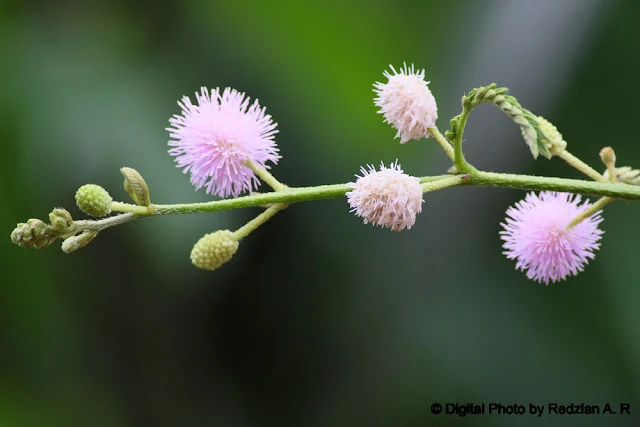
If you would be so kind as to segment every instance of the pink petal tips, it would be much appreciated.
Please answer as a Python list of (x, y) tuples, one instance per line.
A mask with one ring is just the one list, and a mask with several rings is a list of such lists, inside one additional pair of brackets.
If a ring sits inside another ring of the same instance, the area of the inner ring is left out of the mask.
[(508, 209), (505, 223), (500, 224), (504, 230), (500, 232), (507, 258), (517, 260), (516, 268), (526, 272), (527, 277), (542, 283), (556, 282), (582, 271), (589, 260), (595, 258), (594, 251), (600, 247), (599, 241), (603, 232), (598, 226), (602, 219), (600, 210), (568, 230), (568, 225), (577, 215), (590, 206), (588, 202), (580, 203), (582, 197), (566, 193), (542, 192), (538, 195), (531, 193), (527, 194), (526, 198)]
[(414, 66), (407, 67), (406, 62), (399, 72), (390, 66), (392, 73), (385, 71), (384, 76), (388, 78), (388, 83), (377, 82), (374, 85), (377, 96), (374, 100), (375, 105), (380, 107), (379, 113), (384, 115), (385, 121), (392, 125), (392, 127), (398, 130), (396, 136), (401, 138), (400, 144), (403, 144), (412, 139), (429, 138), (428, 128), (434, 126), (438, 117), (436, 101), (427, 85), (429, 82), (424, 82), (425, 70), (414, 71)]
[(267, 168), (266, 162), (270, 161), (275, 164), (280, 157), (273, 137), (277, 133), (276, 124), (256, 100), (249, 106), (250, 99), (234, 89), (226, 88), (221, 94), (219, 88), (210, 91), (203, 87), (200, 93), (196, 93), (196, 105), (192, 104), (190, 98), (185, 96), (178, 102), (183, 112), (179, 115), (175, 115), (169, 120), (172, 127), (167, 128), (171, 136), (169, 154), (176, 157), (177, 166), (185, 169), (184, 173), (191, 172), (190, 182), (198, 189), (205, 186), (208, 193), (226, 197), (230, 195), (234, 197), (245, 191), (251, 191), (259, 186), (259, 181), (252, 170), (245, 163), (249, 160), (262, 167)]
[(421, 212), (423, 199), (422, 198), (423, 191), (418, 179), (403, 173), (401, 167), (395, 162), (388, 168), (381, 164), (380, 171), (376, 171), (374, 167), (369, 165), (368, 170), (361, 168), (362, 176), (355, 175), (359, 178), (354, 183), (350, 183), (354, 190), (346, 193), (347, 199), (353, 213), (363, 218), (365, 224), (370, 222), (375, 225), (390, 228), (394, 231), (400, 231), (406, 228), (410, 229), (414, 225), (417, 214)]

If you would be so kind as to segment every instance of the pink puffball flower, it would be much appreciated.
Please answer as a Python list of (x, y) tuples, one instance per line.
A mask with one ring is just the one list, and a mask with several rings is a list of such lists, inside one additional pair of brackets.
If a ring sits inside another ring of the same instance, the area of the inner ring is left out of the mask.
[(379, 172), (372, 165), (368, 165), (368, 170), (363, 167), (361, 169), (362, 176), (356, 175), (357, 179), (355, 183), (349, 183), (353, 190), (346, 193), (347, 199), (351, 208), (350, 212), (354, 212), (357, 216), (362, 217), (365, 224), (370, 222), (375, 225), (390, 228), (394, 231), (400, 231), (406, 228), (410, 229), (414, 225), (417, 214), (421, 212), (423, 200), (422, 198), (423, 192), (418, 178), (404, 174), (397, 161), (386, 168), (382, 163)]
[(200, 93), (196, 93), (196, 105), (192, 104), (190, 98), (185, 96), (178, 103), (182, 110), (181, 115), (174, 115), (169, 121), (172, 126), (168, 129), (171, 139), (168, 144), (173, 147), (169, 150), (169, 154), (176, 157), (177, 166), (184, 169), (184, 173), (191, 172), (190, 182), (198, 189), (205, 186), (207, 193), (225, 197), (230, 195), (234, 197), (245, 191), (251, 192), (260, 183), (254, 172), (245, 162), (251, 161), (260, 167), (267, 168), (266, 162), (270, 161), (275, 164), (280, 157), (274, 139), (277, 126), (256, 99), (250, 106), (250, 99), (234, 89), (226, 88), (221, 94), (219, 88), (210, 91), (203, 86)]
[(398, 131), (395, 137), (401, 137), (401, 145), (412, 139), (429, 138), (428, 128), (434, 127), (438, 117), (436, 101), (428, 86), (429, 82), (424, 82), (425, 70), (414, 71), (414, 66), (408, 67), (405, 63), (398, 73), (391, 64), (390, 66), (392, 73), (385, 71), (383, 75), (389, 79), (387, 83), (376, 82), (374, 85), (377, 96), (374, 100), (375, 105), (380, 108), (379, 113), (384, 115), (385, 121)]
[(541, 192), (540, 194), (528, 193), (524, 199), (508, 209), (505, 223), (500, 223), (504, 230), (500, 232), (507, 258), (517, 260), (516, 268), (525, 272), (528, 278), (548, 285), (549, 281), (556, 282), (582, 271), (589, 260), (595, 258), (594, 251), (600, 248), (599, 240), (604, 232), (597, 227), (604, 220), (600, 215), (602, 211), (598, 211), (571, 228), (567, 227), (573, 219), (592, 204), (586, 201), (580, 205), (581, 197), (567, 193)]

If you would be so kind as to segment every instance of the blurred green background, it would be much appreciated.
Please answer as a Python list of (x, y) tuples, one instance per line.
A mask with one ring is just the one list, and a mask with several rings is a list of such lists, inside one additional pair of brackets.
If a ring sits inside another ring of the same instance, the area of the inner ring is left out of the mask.
[[(600, 169), (598, 151), (607, 144), (615, 147), (620, 165), (640, 166), (640, 146), (632, 126), (637, 120), (640, 4), (631, 0), (353, 1), (295, 2), (247, 1), (0, 1), (0, 136), (3, 146), (0, 190), (3, 231), (0, 299), (0, 427), (323, 426), (419, 426), (640, 425), (640, 294), (637, 255), (639, 205), (618, 203), (606, 208), (602, 249), (583, 274), (548, 287), (527, 280), (502, 254), (498, 232), (506, 208), (525, 194), (516, 190), (456, 188), (425, 196), (424, 210), (413, 230), (396, 233), (361, 224), (343, 199), (293, 205), (244, 240), (232, 262), (213, 273), (197, 270), (189, 262), (190, 247), (206, 232), (238, 228), (259, 211), (254, 209), (137, 221), (105, 232), (83, 250), (66, 256), (57, 245), (38, 251), (13, 246), (8, 237), (15, 224), (31, 217), (43, 218), (58, 205), (82, 217), (74, 203), (74, 190), (86, 183), (100, 183), (118, 200), (127, 200), (118, 168), (135, 167), (146, 179), (157, 204), (210, 200), (204, 191), (197, 192), (167, 154), (168, 118), (179, 111), (176, 100), (203, 87), (231, 86), (259, 100), (280, 125), (277, 139), (283, 158), (273, 172), (284, 182), (298, 186), (351, 181), (361, 165), (396, 160), (412, 175), (442, 174), (449, 167), (445, 156), (431, 139), (400, 145), (373, 105), (372, 85), (390, 64), (414, 63), (425, 72), (438, 102), (442, 132), (459, 109), (462, 92), (492, 82), (508, 87), (523, 105), (557, 124), (573, 153)], [(497, 110), (483, 105), (472, 115), (465, 135), (468, 160), (487, 170), (580, 177), (559, 160), (532, 160), (516, 126)], [(493, 402), (505, 403), (631, 403), (632, 416), (434, 416), (429, 409), (432, 402)]]

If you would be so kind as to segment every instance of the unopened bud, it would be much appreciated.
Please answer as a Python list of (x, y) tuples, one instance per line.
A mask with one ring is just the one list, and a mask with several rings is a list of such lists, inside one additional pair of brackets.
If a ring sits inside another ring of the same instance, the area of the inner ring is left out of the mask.
[(25, 223), (18, 223), (15, 229), (12, 231), (11, 236), (12, 243), (17, 244), (21, 246), (24, 246), (23, 242), (24, 232), (27, 224)]
[(75, 196), (78, 207), (87, 214), (96, 217), (103, 217), (107, 215), (111, 212), (111, 205), (113, 200), (107, 191), (100, 186), (93, 184), (86, 184), (79, 188)]
[(563, 139), (562, 135), (554, 125), (541, 116), (537, 116), (536, 119), (540, 129), (546, 138), (545, 145), (551, 154), (552, 155), (559, 155), (566, 149), (567, 145), (566, 141)]
[(139, 206), (150, 206), (150, 195), (148, 187), (145, 180), (143, 178), (136, 170), (128, 167), (121, 168), (121, 172), (125, 178), (124, 185), (125, 190)]
[(620, 182), (625, 183), (631, 185), (640, 185), (640, 170), (631, 168), (632, 167), (624, 166), (623, 167), (609, 168), (605, 171), (603, 175), (605, 179), (611, 180), (613, 182)]
[(614, 150), (610, 147), (604, 147), (600, 152), (600, 157), (605, 166), (609, 167), (609, 165), (614, 166), (616, 161), (616, 156)]
[(19, 223), (11, 234), (11, 238), (12, 242), (24, 247), (35, 247), (39, 249), (46, 247), (52, 243), (56, 239), (57, 235), (51, 226), (38, 219), (30, 219), (25, 223)]
[(606, 167), (607, 171), (605, 178), (609, 180), (614, 183), (618, 182), (619, 177), (615, 167), (616, 160), (616, 156), (614, 150), (610, 147), (604, 147), (599, 154), (602, 161)]
[(212, 271), (216, 269), (231, 259), (239, 247), (239, 242), (234, 237), (232, 232), (228, 230), (220, 230), (213, 233), (208, 234), (202, 237), (194, 246), (190, 255), (193, 265), (199, 268)]
[(70, 253), (82, 248), (92, 241), (97, 235), (99, 231), (85, 231), (80, 234), (75, 236), (72, 236), (64, 240), (62, 244), (62, 250), (66, 253)]
[(50, 224), (57, 232), (61, 233), (69, 229), (69, 227), (73, 224), (73, 220), (70, 213), (66, 210), (61, 208), (55, 208), (49, 215)]

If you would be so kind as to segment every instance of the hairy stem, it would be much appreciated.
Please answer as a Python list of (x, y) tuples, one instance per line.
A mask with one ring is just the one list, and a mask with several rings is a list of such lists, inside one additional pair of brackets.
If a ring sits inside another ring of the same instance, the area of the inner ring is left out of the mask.
[(428, 192), (435, 191), (446, 188), (460, 185), (464, 185), (469, 179), (469, 175), (463, 174), (465, 175), (456, 175), (434, 181), (426, 182), (422, 183), (423, 192)]
[(119, 202), (112, 202), (111, 209), (115, 212), (124, 212), (133, 213), (139, 215), (149, 215), (153, 214), (153, 206), (141, 206), (127, 203)]
[(462, 149), (462, 143), (464, 131), (468, 117), (472, 109), (470, 108), (464, 107), (459, 120), (458, 125), (458, 129), (455, 136), (453, 143), (454, 152), (455, 158), (454, 163), (457, 170), (462, 173), (473, 172), (477, 170), (468, 163), (465, 159)]
[(429, 132), (441, 146), (451, 161), (455, 163), (455, 154), (454, 149), (451, 144), (446, 138), (445, 136), (441, 134), (439, 130), (435, 127), (428, 128)]
[(239, 240), (245, 237), (250, 233), (256, 229), (272, 217), (281, 210), (289, 206), (285, 204), (275, 204), (270, 207), (263, 212), (255, 218), (237, 230), (233, 233), (235, 238)]
[(597, 181), (604, 182), (609, 182), (602, 175), (590, 166), (566, 150), (563, 150), (558, 156), (567, 162), (568, 164), (584, 174)]
[(621, 183), (597, 182), (582, 180), (535, 176), (527, 175), (506, 174), (478, 171), (470, 174), (468, 185), (476, 186), (513, 188), (526, 190), (567, 192), (571, 193), (594, 196), (605, 196), (632, 201), (640, 199), (640, 187)]
[[(546, 177), (473, 171), (459, 176), (444, 175), (420, 178), (421, 183), (438, 182), (435, 188), (442, 188), (455, 185), (464, 185), (486, 187), (516, 188), (526, 190), (567, 192), (595, 196), (604, 196), (631, 201), (640, 199), (640, 187), (621, 183), (597, 182), (582, 180)], [(152, 213), (141, 213), (136, 216), (198, 213), (211, 212), (264, 205), (274, 203), (283, 203), (288, 204), (307, 201), (344, 197), (345, 193), (351, 190), (352, 186), (348, 184), (336, 184), (311, 187), (289, 188), (285, 190), (201, 203), (164, 205), (160, 204), (153, 205), (154, 209)], [(121, 209), (126, 213), (131, 208), (137, 212), (137, 206), (122, 204), (118, 204), (114, 211)]]
[[(138, 217), (135, 213), (126, 213), (117, 215), (97, 220), (82, 220), (74, 221), (69, 233), (76, 233), (80, 231), (85, 231), (89, 230), (94, 231), (101, 231), (108, 228), (126, 223)], [(149, 215), (149, 213), (145, 213), (141, 215)], [(135, 205), (130, 206), (139, 207)]]
[(609, 197), (603, 197), (586, 209), (578, 215), (571, 221), (567, 227), (567, 229), (570, 229), (577, 225), (584, 220), (588, 218), (603, 208), (607, 205), (616, 200)]
[(273, 190), (278, 191), (282, 191), (287, 189), (288, 187), (280, 182), (270, 173), (263, 167), (256, 164), (251, 160), (247, 160), (247, 164), (256, 174), (261, 179), (270, 186)]

